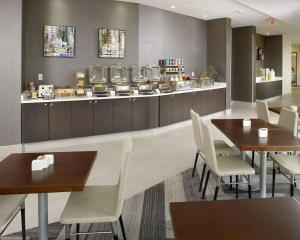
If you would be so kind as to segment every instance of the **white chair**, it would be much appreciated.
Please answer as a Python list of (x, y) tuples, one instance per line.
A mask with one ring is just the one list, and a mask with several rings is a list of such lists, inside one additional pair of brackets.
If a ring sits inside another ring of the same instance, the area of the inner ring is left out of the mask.
[[(222, 184), (222, 178), (229, 176), (236, 176), (236, 182), (234, 183), (236, 186), (236, 198), (238, 198), (238, 184), (248, 184), (248, 190), (249, 198), (251, 198), (251, 175), (255, 175), (255, 170), (244, 160), (239, 156), (220, 156), (216, 155), (216, 153), (212, 135), (208, 126), (206, 125), (200, 120), (204, 138), (204, 151), (206, 159), (206, 162), (209, 168), (207, 174), (204, 188), (202, 198), (206, 197), (205, 196), (207, 186), (210, 174), (211, 172), (215, 179), (217, 184), (215, 190), (214, 196), (214, 200), (217, 200), (218, 192), (219, 192), (219, 188)], [(243, 177), (248, 181), (246, 182), (239, 181)]]
[[(268, 123), (271, 123), (269, 109), (268, 110), (268, 105), (266, 101), (256, 100), (256, 104), (257, 116), (258, 118), (263, 120)], [(255, 153), (255, 151), (252, 151), (252, 167), (254, 167)], [(269, 157), (269, 154), (268, 155)]]
[[(199, 191), (203, 190), (202, 189), (202, 185), (205, 173), (206, 168), (206, 164), (205, 157), (203, 154), (204, 149), (203, 142), (203, 135), (202, 130), (200, 126), (200, 118), (199, 114), (198, 114), (192, 110), (191, 109), (191, 114), (193, 130), (194, 141), (196, 145), (197, 149), (194, 164), (192, 176), (193, 178), (197, 165), (197, 163), (199, 155), (200, 155), (204, 162), (201, 176)], [(214, 140), (214, 143), (217, 155), (226, 155), (231, 154), (233, 153), (233, 149), (222, 140)]]
[(25, 240), (26, 238), (25, 216), (25, 200), (27, 196), (28, 195), (19, 194), (21, 195), (1, 195), (0, 198), (0, 226), (2, 229), (0, 233), (0, 239), (3, 234), (7, 228), (20, 211), (21, 213), (22, 233), (22, 239)]
[[(104, 233), (112, 233), (114, 238), (118, 240), (118, 236), (115, 223), (119, 220), (122, 232), (123, 238), (126, 239), (125, 230), (121, 214), (123, 210), (125, 182), (127, 173), (128, 163), (131, 157), (132, 147), (132, 140), (128, 138), (125, 142), (123, 149), (119, 179), (117, 185), (107, 186), (86, 186), (83, 192), (72, 192), (65, 207), (60, 219), (61, 223), (66, 225), (66, 239), (70, 239), (70, 236), (86, 235)], [(79, 232), (79, 224), (98, 223), (105, 223), (110, 221), (112, 228), (112, 232), (105, 232), (83, 233)], [(76, 224), (77, 229), (75, 233), (70, 233), (71, 224)]]
[[(294, 187), (297, 182), (295, 179), (295, 175), (300, 175), (300, 157), (297, 155), (275, 154), (271, 154), (271, 158), (273, 161), (273, 165), (272, 188), (272, 197), (274, 197), (275, 187), (276, 170), (280, 168), (280, 172), (290, 181), (290, 195), (294, 197)], [(278, 125), (283, 128), (290, 132), (293, 136), (297, 136), (298, 118), (298, 113), (291, 111), (287, 109), (282, 109), (280, 114), (279, 123)]]

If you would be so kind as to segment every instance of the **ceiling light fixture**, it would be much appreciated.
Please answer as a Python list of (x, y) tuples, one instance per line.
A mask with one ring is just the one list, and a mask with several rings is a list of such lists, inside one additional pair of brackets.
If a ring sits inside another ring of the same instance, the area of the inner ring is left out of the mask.
[(171, 9), (176, 9), (176, 6), (172, 5), (174, 6), (171, 6)]
[(204, 13), (203, 18), (207, 18), (209, 16), (205, 14)]
[(270, 35), (270, 33), (268, 32), (265, 34)]

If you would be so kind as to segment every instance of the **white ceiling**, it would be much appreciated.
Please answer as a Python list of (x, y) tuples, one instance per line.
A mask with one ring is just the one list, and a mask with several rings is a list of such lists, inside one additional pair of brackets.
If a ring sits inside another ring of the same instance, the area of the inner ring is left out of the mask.
[[(232, 19), (232, 27), (246, 26), (253, 25), (257, 27), (257, 32), (264, 34), (268, 33), (273, 34), (285, 34), (289, 36), (294, 44), (300, 44), (300, 0), (125, 0), (123, 1), (139, 3), (191, 16), (198, 18), (207, 20), (219, 18), (228, 17)], [(275, 20), (275, 26), (271, 26), (269, 19), (272, 16)], [(171, 6), (175, 6), (176, 8), (172, 10)], [(203, 16), (207, 14), (207, 18)], [(239, 13), (236, 11), (243, 11)]]

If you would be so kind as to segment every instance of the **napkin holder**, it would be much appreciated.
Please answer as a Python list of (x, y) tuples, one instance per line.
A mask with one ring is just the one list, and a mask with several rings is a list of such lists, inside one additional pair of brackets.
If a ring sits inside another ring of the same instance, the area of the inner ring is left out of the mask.
[(243, 119), (243, 127), (247, 127), (245, 128), (251, 127), (251, 120), (249, 119)]
[(47, 155), (40, 156), (36, 159), (32, 161), (31, 166), (32, 171), (40, 171), (47, 168), (51, 165), (54, 164), (54, 155), (52, 154), (45, 154)]
[(298, 110), (298, 106), (294, 105), (293, 105), (291, 106), (290, 107), (291, 111), (297, 112)]
[(258, 129), (258, 135), (260, 138), (264, 138), (268, 137), (268, 129), (266, 128), (262, 128)]

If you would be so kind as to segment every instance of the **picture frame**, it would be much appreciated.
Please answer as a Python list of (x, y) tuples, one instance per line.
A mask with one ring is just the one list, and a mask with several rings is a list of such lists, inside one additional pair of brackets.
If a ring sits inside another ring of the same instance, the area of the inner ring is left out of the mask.
[(125, 58), (125, 52), (126, 34), (125, 30), (120, 30), (104, 28), (99, 28), (98, 31), (98, 47), (99, 45), (98, 52), (98, 57), (101, 58), (117, 58), (121, 59)]
[(74, 58), (75, 56), (75, 27), (73, 26), (66, 26), (48, 25), (44, 25), (43, 36), (44, 36), (43, 43), (43, 51), (44, 57), (70, 58)]

